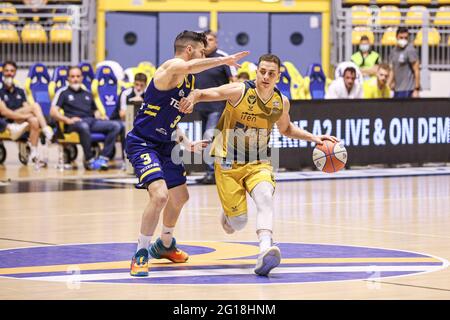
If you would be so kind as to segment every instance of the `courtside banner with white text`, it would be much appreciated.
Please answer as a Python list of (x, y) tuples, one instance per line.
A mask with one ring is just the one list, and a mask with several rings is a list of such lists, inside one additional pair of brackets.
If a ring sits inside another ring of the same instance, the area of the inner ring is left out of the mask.
[[(348, 165), (387, 164), (396, 164), (405, 163), (422, 164), (428, 162), (450, 162), (450, 99), (442, 98), (423, 98), (425, 99), (383, 100), (327, 100), (291, 101), (290, 118), (296, 125), (315, 134), (331, 134), (343, 140), (348, 152)], [(278, 148), (278, 158), (279, 167), (293, 170), (308, 166), (313, 166), (312, 157), (313, 144), (303, 141), (294, 140), (281, 136), (276, 126), (271, 135), (271, 148)], [(178, 125), (186, 131), (190, 139), (201, 139), (201, 123), (198, 113), (194, 112), (183, 119)], [(194, 164), (186, 164), (187, 171), (196, 171), (205, 167)]]

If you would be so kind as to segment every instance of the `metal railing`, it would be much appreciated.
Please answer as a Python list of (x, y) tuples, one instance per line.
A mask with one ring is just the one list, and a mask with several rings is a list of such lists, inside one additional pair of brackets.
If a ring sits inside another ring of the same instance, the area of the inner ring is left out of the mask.
[[(438, 25), (434, 23), (438, 8), (427, 8), (427, 10), (422, 12), (421, 23), (408, 23), (406, 15), (410, 10), (409, 8), (400, 8), (397, 10), (401, 13), (400, 23), (389, 23), (390, 20), (394, 21), (400, 19), (397, 17), (383, 17), (383, 23), (380, 23), (380, 17), (381, 7), (370, 5), (371, 14), (366, 24), (356, 24), (360, 18), (352, 19), (352, 8), (343, 8), (340, 0), (333, 0), (333, 44), (332, 65), (336, 65), (340, 62), (350, 60), (352, 54), (358, 50), (358, 43), (352, 43), (352, 33), (355, 32), (355, 28), (368, 28), (373, 36), (373, 42), (372, 49), (379, 53), (383, 62), (389, 63), (389, 56), (396, 43), (388, 44), (382, 43), (383, 35), (390, 31), (395, 40), (395, 32), (397, 27), (404, 26), (408, 28), (410, 35), (409, 41), (413, 44), (418, 51), (420, 62), (422, 87), (429, 90), (430, 84), (429, 71), (450, 71), (450, 25)], [(440, 21), (450, 22), (450, 18), (446, 17), (439, 17)], [(418, 41), (417, 36), (421, 33), (422, 41)], [(420, 18), (415, 17), (414, 20), (420, 20)]]
[[(90, 61), (89, 42), (88, 0), (84, 0), (81, 5), (48, 5), (36, 8), (42, 12), (30, 13), (29, 11), (30, 7), (23, 5), (14, 5), (18, 14), (5, 14), (0, 10), (0, 32), (6, 28), (11, 28), (17, 32), (18, 39), (11, 41), (7, 39), (0, 40), (0, 61), (9, 60), (14, 60), (20, 68), (26, 68), (37, 62), (43, 63), (49, 67), (54, 67), (62, 65), (72, 65), (77, 64), (82, 60)], [(69, 29), (70, 36), (63, 40), (58, 40), (52, 41), (51, 33), (52, 29), (55, 25)], [(29, 40), (23, 35), (30, 31), (23, 32), (30, 24), (40, 32), (42, 39)]]

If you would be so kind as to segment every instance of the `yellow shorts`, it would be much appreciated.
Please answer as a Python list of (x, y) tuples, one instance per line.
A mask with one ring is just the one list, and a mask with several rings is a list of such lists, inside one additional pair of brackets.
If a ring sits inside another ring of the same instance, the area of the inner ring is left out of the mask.
[(216, 162), (214, 165), (215, 169), (215, 176), (219, 197), (224, 211), (227, 216), (237, 216), (247, 212), (247, 207), (246, 192), (250, 193), (257, 184), (261, 182), (266, 181), (270, 183), (275, 187), (275, 182), (273, 172), (273, 168), (271, 164), (266, 162), (254, 162), (243, 164), (234, 163), (227, 167), (226, 166)]

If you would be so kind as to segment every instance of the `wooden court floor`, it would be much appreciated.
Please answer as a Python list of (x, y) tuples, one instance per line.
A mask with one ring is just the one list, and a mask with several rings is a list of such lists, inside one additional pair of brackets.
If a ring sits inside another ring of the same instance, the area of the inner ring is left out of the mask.
[[(191, 259), (184, 265), (172, 265), (158, 260), (151, 265), (151, 277), (144, 282), (125, 279), (137, 234), (142, 210), (146, 200), (146, 193), (129, 185), (107, 182), (103, 177), (124, 175), (120, 170), (114, 170), (105, 175), (81, 175), (82, 171), (65, 172), (63, 177), (53, 167), (36, 173), (18, 165), (10, 164), (0, 169), (0, 180), (13, 177), (8, 187), (0, 186), (0, 299), (288, 299), (450, 299), (450, 274), (446, 260), (450, 260), (450, 175), (434, 176), (282, 182), (278, 183), (275, 195), (275, 241), (281, 246), (283, 258), (280, 272), (262, 282), (251, 272), (256, 252), (255, 207), (249, 200), (249, 223), (243, 231), (230, 235), (224, 233), (219, 223), (220, 205), (214, 186), (190, 186), (190, 201), (183, 211), (175, 234), (180, 244), (191, 250)], [(430, 272), (412, 273), (422, 269)], [(80, 244), (76, 246), (60, 246), (66, 244)], [(355, 276), (346, 279), (342, 274)], [(401, 269), (404, 274), (394, 273)]]

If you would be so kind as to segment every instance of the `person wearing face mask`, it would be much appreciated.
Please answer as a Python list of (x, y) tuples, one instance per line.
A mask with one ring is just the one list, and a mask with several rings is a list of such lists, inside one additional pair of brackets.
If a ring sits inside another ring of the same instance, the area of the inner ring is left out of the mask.
[(394, 98), (406, 98), (413, 97), (415, 98), (419, 97), (420, 85), (420, 75), (419, 64), (420, 64), (417, 51), (408, 41), (409, 33), (408, 29), (404, 27), (399, 27), (396, 33), (397, 44), (390, 54), (389, 61), (392, 71), (388, 83), (390, 88), (394, 90)]
[(0, 98), (4, 103), (5, 108), (0, 108), (0, 112), (3, 117), (7, 118), (12, 125), (10, 129), (12, 139), (15, 140), (19, 138), (28, 127), (30, 132), (29, 140), (31, 147), (30, 158), (34, 164), (41, 166), (47, 166), (46, 161), (40, 158), (38, 150), (38, 145), (41, 129), (46, 138), (47, 143), (51, 141), (53, 137), (53, 130), (48, 126), (39, 104), (35, 103), (28, 103), (24, 90), (16, 86), (14, 80), (17, 69), (17, 64), (13, 61), (5, 61), (3, 65), (3, 86), (0, 90)]
[(372, 76), (376, 76), (377, 66), (380, 60), (380, 55), (376, 51), (372, 50), (370, 44), (369, 39), (365, 34), (360, 38), (359, 50), (352, 55), (351, 60), (353, 62), (358, 66), (360, 70), (363, 75), (365, 80), (367, 80)]
[[(116, 121), (110, 121), (106, 116), (102, 116), (95, 104), (94, 99), (91, 93), (83, 89), (82, 84), (82, 72), (80, 68), (76, 66), (71, 66), (68, 72), (68, 79), (69, 85), (58, 90), (52, 102), (50, 114), (56, 121), (60, 121), (65, 123), (67, 132), (78, 132), (85, 157), (85, 168), (88, 170), (108, 170), (108, 156), (112, 154), (116, 139), (121, 130), (121, 125)], [(104, 146), (100, 156), (96, 159), (91, 149), (91, 132), (103, 133), (105, 136)], [(64, 116), (59, 112), (60, 107), (64, 112)]]
[(369, 79), (365, 81), (363, 85), (364, 97), (366, 99), (389, 98), (391, 97), (389, 85), (388, 87), (387, 82), (390, 72), (390, 68), (388, 64), (383, 63), (378, 65), (376, 76)]
[(142, 73), (137, 73), (134, 78), (134, 83), (133, 87), (127, 89), (121, 92), (118, 103), (110, 118), (112, 120), (118, 120), (125, 121), (125, 117), (126, 113), (127, 105), (137, 102), (143, 102), (144, 94), (147, 82), (147, 76)]

